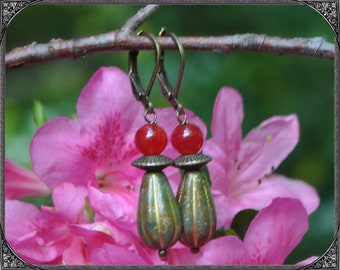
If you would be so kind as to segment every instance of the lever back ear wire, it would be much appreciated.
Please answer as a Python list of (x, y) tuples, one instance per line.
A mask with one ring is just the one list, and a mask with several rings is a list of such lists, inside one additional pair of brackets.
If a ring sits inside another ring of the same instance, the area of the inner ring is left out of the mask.
[(187, 116), (184, 111), (182, 105), (178, 102), (177, 98), (182, 80), (184, 72), (185, 64), (185, 60), (184, 49), (182, 44), (178, 37), (173, 33), (168, 31), (164, 28), (162, 28), (158, 36), (169, 36), (176, 42), (180, 55), (180, 67), (175, 88), (171, 85), (165, 70), (164, 66), (164, 62), (165, 54), (164, 50), (161, 50), (159, 69), (157, 75), (161, 88), (162, 92), (166, 99), (170, 102), (172, 106), (176, 111), (178, 122), (183, 125), (187, 123)]
[[(152, 34), (141, 31), (136, 34), (139, 36), (144, 35), (148, 37), (154, 43), (155, 47), (155, 67), (152, 74), (149, 84), (145, 90), (142, 84), (138, 73), (137, 66), (137, 57), (140, 51), (134, 50), (129, 52), (129, 58), (128, 65), (129, 75), (132, 87), (133, 93), (136, 99), (142, 103), (145, 109), (144, 118), (149, 123), (155, 124), (157, 121), (157, 117), (153, 107), (153, 105), (149, 98), (152, 88), (158, 72), (159, 68), (161, 53), (161, 49), (159, 44), (155, 37)], [(153, 118), (150, 120), (148, 117), (149, 114), (153, 114)]]

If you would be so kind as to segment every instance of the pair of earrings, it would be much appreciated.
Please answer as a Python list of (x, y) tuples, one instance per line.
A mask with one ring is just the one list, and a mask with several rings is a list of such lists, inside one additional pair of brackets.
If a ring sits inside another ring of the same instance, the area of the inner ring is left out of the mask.
[[(139, 51), (129, 51), (129, 74), (134, 95), (144, 106), (145, 110), (144, 117), (147, 123), (138, 129), (135, 135), (135, 144), (143, 156), (133, 161), (132, 165), (145, 170), (140, 189), (137, 217), (138, 232), (144, 243), (151, 248), (158, 249), (159, 259), (166, 260), (168, 248), (172, 246), (179, 240), (183, 244), (191, 248), (192, 253), (199, 253), (199, 248), (210, 240), (216, 228), (216, 214), (210, 188), (211, 183), (207, 175), (200, 169), (212, 159), (200, 152), (204, 139), (201, 130), (195, 125), (189, 123), (183, 108), (177, 99), (184, 69), (184, 48), (175, 34), (162, 29), (159, 36), (170, 36), (177, 44), (181, 57), (180, 70), (175, 88), (171, 86), (164, 68), (164, 53), (155, 37), (149, 33), (139, 32), (138, 35), (146, 35), (155, 44), (155, 68), (148, 86), (145, 90), (142, 85), (137, 70), (137, 58)], [(167, 136), (165, 130), (157, 124), (157, 117), (149, 96), (156, 77), (157, 77), (163, 94), (175, 110), (179, 124), (174, 130), (171, 136), (171, 142), (173, 146), (181, 155), (177, 159), (173, 160), (161, 154), (167, 145)], [(174, 166), (184, 171), (177, 193), (176, 199), (166, 177), (162, 170), (169, 166)]]

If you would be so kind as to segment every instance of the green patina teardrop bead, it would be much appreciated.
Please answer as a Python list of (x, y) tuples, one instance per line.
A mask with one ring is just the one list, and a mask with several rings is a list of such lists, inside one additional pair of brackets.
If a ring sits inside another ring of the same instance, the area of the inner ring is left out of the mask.
[(177, 199), (182, 218), (183, 226), (183, 231), (179, 241), (185, 245), (191, 247), (192, 252), (197, 253), (200, 247), (207, 243), (213, 235), (216, 229), (216, 216), (214, 204), (210, 189), (210, 183), (206, 174), (200, 170), (194, 170), (190, 171), (185, 171), (182, 177), (182, 180), (177, 193)]
[(161, 171), (153, 171), (145, 173), (141, 184), (137, 216), (138, 229), (140, 236), (146, 245), (154, 249), (158, 249), (161, 259), (166, 259), (166, 249), (174, 245), (180, 236), (182, 228), (182, 221), (177, 202), (173, 194), (170, 186), (163, 172)]

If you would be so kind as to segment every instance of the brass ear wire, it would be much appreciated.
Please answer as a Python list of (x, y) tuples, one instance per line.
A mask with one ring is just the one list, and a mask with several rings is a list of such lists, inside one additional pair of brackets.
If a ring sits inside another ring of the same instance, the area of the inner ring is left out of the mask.
[(165, 55), (164, 50), (161, 50), (160, 60), (159, 65), (159, 69), (157, 75), (161, 88), (163, 94), (166, 99), (170, 102), (172, 106), (176, 111), (178, 121), (182, 124), (187, 123), (187, 117), (183, 109), (182, 105), (178, 102), (177, 98), (184, 73), (185, 63), (184, 49), (182, 43), (177, 36), (173, 33), (168, 31), (164, 28), (162, 28), (158, 36), (169, 36), (176, 42), (180, 56), (180, 67), (175, 88), (170, 83), (164, 67), (164, 61)]
[[(135, 50), (129, 51), (128, 69), (133, 93), (136, 99), (142, 103), (145, 109), (144, 117), (147, 122), (154, 124), (157, 122), (157, 119), (152, 103), (149, 98), (151, 91), (159, 69), (161, 53), (161, 49), (159, 44), (156, 38), (152, 34), (141, 31), (136, 34), (139, 36), (145, 35), (154, 43), (155, 47), (155, 67), (150, 80), (149, 84), (145, 90), (142, 84), (138, 73), (137, 66), (137, 58), (139, 51)], [(149, 120), (147, 116), (150, 114), (153, 114), (153, 119)]]

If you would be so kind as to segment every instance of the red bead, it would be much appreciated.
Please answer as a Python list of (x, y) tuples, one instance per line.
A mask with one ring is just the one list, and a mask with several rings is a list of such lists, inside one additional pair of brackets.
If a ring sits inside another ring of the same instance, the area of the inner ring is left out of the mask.
[(171, 142), (173, 146), (180, 154), (185, 155), (194, 154), (198, 153), (201, 148), (203, 144), (203, 136), (202, 132), (198, 126), (191, 124), (183, 124), (185, 125), (180, 125), (175, 128), (171, 136)]
[(138, 129), (135, 135), (135, 144), (139, 151), (148, 156), (153, 155), (159, 155), (165, 148), (167, 144), (167, 136), (165, 130), (161, 127), (155, 124), (147, 124)]

